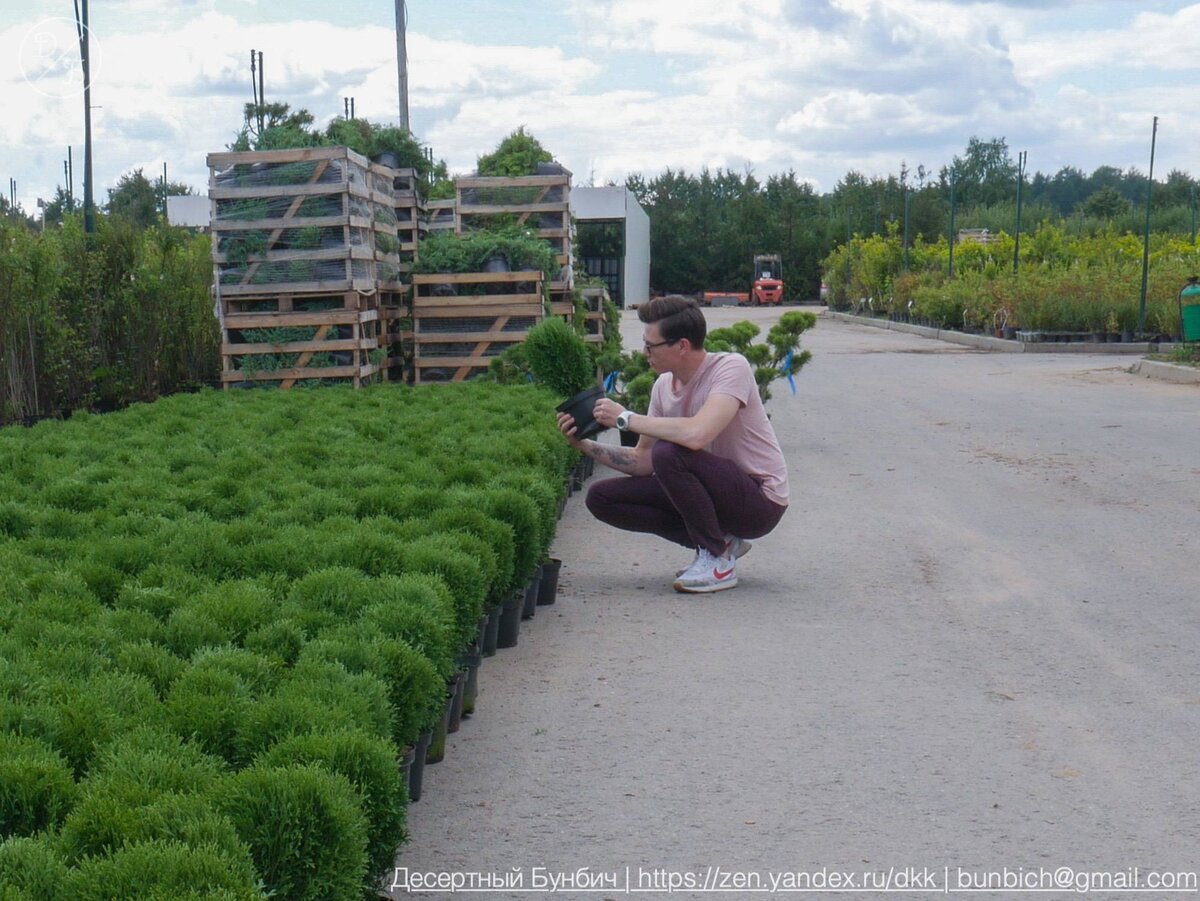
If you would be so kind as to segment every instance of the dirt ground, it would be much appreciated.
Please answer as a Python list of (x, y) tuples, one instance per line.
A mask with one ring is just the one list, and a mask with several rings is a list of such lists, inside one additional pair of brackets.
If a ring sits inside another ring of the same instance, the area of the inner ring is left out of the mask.
[[(601, 898), (667, 891), (695, 899), (722, 889), (734, 897), (764, 897), (773, 889), (808, 893), (837, 884), (850, 897), (929, 896), (1034, 879), (1053, 897), (1144, 897), (1116, 890), (1084, 895), (1078, 889), (1150, 880), (1178, 887), (1195, 878), (1200, 817), (1200, 684), (1197, 552), (1200, 548), (1200, 389), (1139, 379), (1110, 357), (986, 354), (921, 338), (822, 319), (802, 342), (815, 353), (793, 397), (781, 381), (768, 407), (790, 465), (792, 505), (780, 526), (739, 563), (739, 588), (714, 595), (676, 595), (670, 577), (692, 554), (654, 538), (611, 530), (591, 520), (578, 494), (569, 503), (553, 551), (564, 560), (558, 603), (522, 625), (519, 645), (484, 662), (476, 715), (450, 738), (445, 761), (426, 770), (424, 799), (410, 808), (411, 839), (396, 866), (434, 880), (513, 885), (471, 896)], [(713, 327), (748, 318), (769, 325), (779, 311), (709, 310)], [(627, 347), (640, 342), (641, 326), (630, 311), (622, 326)], [(446, 886), (416, 894), (397, 886), (393, 897), (449, 898)]]

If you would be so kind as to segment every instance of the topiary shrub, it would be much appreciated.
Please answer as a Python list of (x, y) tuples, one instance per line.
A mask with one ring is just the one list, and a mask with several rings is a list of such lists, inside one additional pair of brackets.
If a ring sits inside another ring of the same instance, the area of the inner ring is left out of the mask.
[(66, 894), (66, 882), (70, 871), (59, 849), (55, 838), (45, 833), (28, 837), (14, 837), (0, 843), (0, 898), (29, 901), (73, 901), (80, 896)]
[(179, 841), (156, 840), (125, 846), (106, 856), (88, 857), (64, 879), (63, 897), (79, 901), (98, 901), (117, 898), (137, 901), (262, 901), (258, 877), (248, 851), (235, 855), (218, 846), (205, 844), (191, 845)]
[(249, 762), (266, 748), (289, 736), (338, 728), (358, 728), (376, 736), (387, 737), (393, 735), (393, 712), (388, 685), (369, 671), (352, 672), (339, 662), (309, 651), (307, 644), (301, 658), (283, 683), (271, 695), (255, 700), (239, 717), (235, 756), (239, 763)]
[(196, 744), (206, 752), (232, 762), (238, 760), (239, 734), (245, 728), (244, 720), (254, 699), (251, 689), (237, 674), (215, 668), (191, 665), (171, 685), (164, 702), (167, 723), (175, 734)]
[(366, 893), (376, 888), (378, 879), (391, 871), (398, 846), (406, 841), (405, 812), (408, 801), (407, 786), (396, 760), (394, 744), (359, 731), (341, 730), (333, 732), (296, 736), (283, 740), (266, 751), (254, 762), (258, 765), (280, 768), (295, 765), (315, 764), (328, 771), (345, 777), (357, 792), (360, 806), (366, 817), (368, 833), (367, 850), (368, 863)]
[(249, 846), (250, 855), (268, 893), (295, 901), (358, 898), (368, 872), (368, 828), (358, 794), (347, 778), (315, 765), (276, 767), (256, 764), (223, 780), (213, 793), (220, 809), (231, 819), (241, 839)]
[(590, 350), (582, 338), (560, 316), (550, 316), (529, 330), (524, 343), (524, 354), (534, 378), (540, 383), (545, 385), (562, 398), (566, 399), (596, 384), (594, 361)]
[(76, 787), (71, 768), (63, 757), (42, 739), (0, 732), (0, 839), (15, 836), (29, 836), (41, 830), (56, 827), (71, 809), (76, 799)]

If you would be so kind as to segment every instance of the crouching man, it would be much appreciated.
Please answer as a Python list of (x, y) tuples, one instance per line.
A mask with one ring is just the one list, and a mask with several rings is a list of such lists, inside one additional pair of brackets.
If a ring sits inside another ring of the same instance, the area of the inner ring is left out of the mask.
[(770, 533), (788, 507), (788, 472), (777, 438), (764, 410), (750, 364), (741, 354), (705, 352), (707, 325), (702, 311), (694, 300), (676, 295), (653, 299), (637, 309), (644, 326), (644, 353), (658, 377), (652, 389), (648, 415), (633, 413), (606, 397), (595, 404), (594, 415), (601, 424), (640, 435), (636, 448), (625, 448), (576, 439), (574, 418), (560, 413), (557, 426), (573, 447), (627, 476), (593, 483), (585, 503), (599, 520), (624, 530), (651, 533), (697, 551), (692, 564), (677, 573), (673, 586), (679, 592), (708, 593), (737, 586), (736, 560), (750, 549), (749, 540)]

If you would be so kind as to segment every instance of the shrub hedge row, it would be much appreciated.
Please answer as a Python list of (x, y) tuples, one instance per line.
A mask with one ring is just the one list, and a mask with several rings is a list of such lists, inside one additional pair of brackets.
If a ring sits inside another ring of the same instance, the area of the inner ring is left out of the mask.
[(563, 475), (574, 460), (554, 428), (553, 398), (542, 389), (473, 383), (414, 390), (386, 385), (360, 390), (183, 394), (116, 413), (0, 430), (0, 898), (351, 898), (371, 895), (405, 836), (406, 787), (397, 764), (401, 755), (441, 714), (456, 656), (474, 636), (482, 613), (527, 582), (552, 539)]

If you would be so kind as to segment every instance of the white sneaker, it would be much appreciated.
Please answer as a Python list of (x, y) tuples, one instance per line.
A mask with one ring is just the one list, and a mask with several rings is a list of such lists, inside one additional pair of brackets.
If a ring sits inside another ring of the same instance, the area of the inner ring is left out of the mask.
[(673, 586), (676, 591), (687, 593), (710, 593), (735, 587), (737, 582), (735, 558), (731, 556), (716, 557), (704, 547), (698, 549), (697, 556), (692, 565), (675, 580)]
[[(723, 537), (727, 543), (726, 556), (731, 556), (735, 558), (739, 558), (743, 556), (752, 549), (752, 543), (738, 537), (728, 534)], [(680, 577), (696, 563), (695, 557), (689, 566), (676, 571), (675, 576)], [(699, 549), (696, 554), (699, 555)]]

